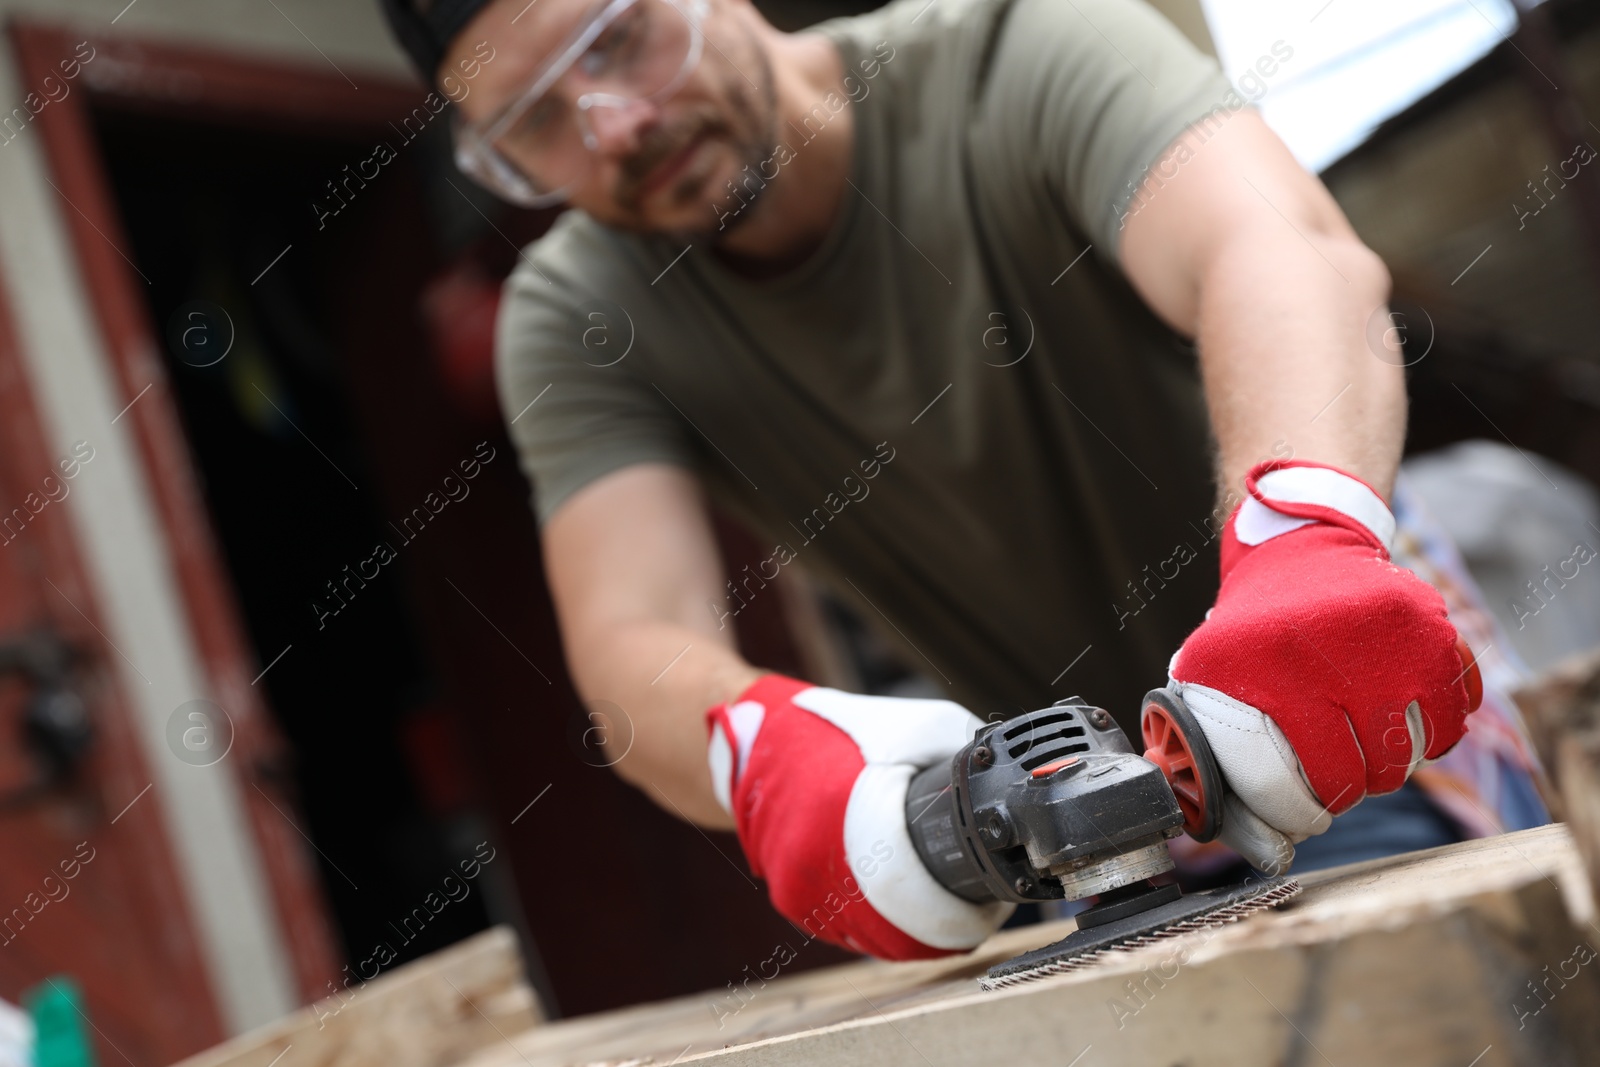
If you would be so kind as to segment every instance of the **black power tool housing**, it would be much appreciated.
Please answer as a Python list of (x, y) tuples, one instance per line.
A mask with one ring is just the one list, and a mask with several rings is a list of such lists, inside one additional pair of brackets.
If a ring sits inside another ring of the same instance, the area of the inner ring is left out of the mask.
[(984, 726), (950, 762), (925, 769), (914, 778), (907, 796), (906, 815), (912, 839), (923, 863), (947, 889), (973, 902), (1078, 899), (1138, 883), (1173, 866), (1164, 841), (1183, 832), (1186, 818), (1161, 767), (1139, 755), (1109, 713), (1074, 697), (1003, 722)]
[(1074, 698), (983, 728), (950, 762), (922, 770), (911, 782), (905, 812), (912, 841), (923, 863), (948, 890), (974, 902), (1098, 898), (1075, 916), (1076, 929), (1060, 941), (992, 967), (977, 980), (980, 988), (991, 990), (1087, 966), (1106, 953), (1229, 922), (1291, 898), (1301, 887), (1289, 878), (1260, 879), (1186, 895), (1174, 884), (1157, 885), (1149, 879), (1174, 867), (1165, 841), (1184, 833), (1204, 842), (1221, 833), (1224, 781), (1199, 725), (1179, 695), (1165, 689), (1147, 693), (1140, 722), (1145, 749), (1141, 757), (1108, 713)]

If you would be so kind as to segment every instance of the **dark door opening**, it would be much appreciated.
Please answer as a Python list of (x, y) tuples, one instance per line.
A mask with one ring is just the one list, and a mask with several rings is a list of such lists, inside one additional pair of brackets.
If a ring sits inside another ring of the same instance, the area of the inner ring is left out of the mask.
[[(322, 865), (323, 880), (348, 959), (358, 964), (386, 943), (401, 963), (483, 929), (492, 917), (484, 894), (473, 892), (434, 912), (423, 901), (445, 897), (442, 880), (486, 838), (481, 817), (461, 792), (459, 765), (416, 745), (438, 737), (443, 696), (395, 574), (364, 580), (377, 544), (404, 545), (388, 524), (384, 503), (351, 400), (352, 379), (336, 338), (348, 328), (350, 281), (337, 273), (349, 245), (364, 233), (358, 213), (379, 209), (379, 195), (303, 239), (329, 177), (372, 150), (365, 142), (194, 123), (102, 110), (96, 116), (100, 143), (137, 264), (147, 277), (150, 316), (165, 331), (163, 356), (250, 637), (266, 670), (261, 679), (294, 754), (293, 766), (262, 768), (261, 773), (290, 776)], [(394, 237), (413, 257), (431, 254), (426, 226)], [(396, 187), (412, 179), (401, 172), (384, 176)]]

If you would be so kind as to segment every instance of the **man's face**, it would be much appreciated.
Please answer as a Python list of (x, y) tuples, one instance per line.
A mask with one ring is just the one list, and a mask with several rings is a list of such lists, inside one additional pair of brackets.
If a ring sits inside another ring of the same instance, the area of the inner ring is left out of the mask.
[[(713, 0), (703, 24), (705, 43), (701, 57), (676, 91), (660, 99), (630, 99), (620, 106), (596, 105), (583, 111), (580, 122), (590, 135), (590, 146), (562, 156), (559, 165), (580, 175), (567, 186), (567, 203), (616, 228), (698, 239), (717, 232), (730, 198), (727, 185), (746, 167), (770, 157), (775, 139), (776, 104), (771, 67), (763, 46), (747, 22), (741, 0)], [(475, 89), (459, 103), (464, 119), (477, 124), (490, 119), (526, 89), (550, 56), (598, 10), (591, 0), (499, 0), (479, 13), (454, 40), (440, 72), (452, 70), (485, 41), (495, 49), (495, 62), (484, 64)], [(580, 72), (563, 76), (547, 92), (541, 107), (557, 121), (571, 121), (586, 86)], [(682, 13), (664, 0), (640, 0), (640, 18), (669, 19), (681, 30)], [(520, 163), (534, 180), (547, 179), (532, 163)]]

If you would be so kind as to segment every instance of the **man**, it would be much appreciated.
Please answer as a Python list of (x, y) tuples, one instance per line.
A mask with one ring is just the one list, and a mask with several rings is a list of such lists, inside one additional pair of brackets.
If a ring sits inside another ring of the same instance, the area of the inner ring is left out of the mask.
[[(441, 0), (421, 11), (387, 0), (402, 40), (431, 77), (449, 73), (487, 40), (498, 57), (459, 106), (458, 161), (510, 200), (571, 206), (508, 282), (497, 351), (503, 408), (536, 492), (546, 562), (573, 675), (582, 695), (621, 706), (635, 737), (617, 771), (672, 812), (706, 827), (733, 827), (781, 913), (799, 921), (830, 900), (825, 938), (880, 956), (911, 959), (977, 945), (1009, 912), (955, 898), (923, 871), (904, 830), (904, 792), (914, 770), (950, 756), (979, 724), (1080, 692), (1124, 717), (1163, 671), (1202, 722), (1229, 785), (1228, 841), (1261, 869), (1286, 870), (1295, 847), (1369, 794), (1393, 794), (1380, 823), (1419, 825), (1397, 848), (1449, 840), (1449, 824), (1405, 781), (1463, 737), (1476, 674), (1437, 591), (1388, 559), (1396, 523), (1388, 506), (1405, 430), (1404, 378), (1385, 331), (1388, 276), (1333, 203), (1205, 57), (1139, 0), (909, 0), (793, 36), (775, 31), (746, 0)], [(780, 677), (742, 659), (733, 641), (737, 613), (796, 559), (893, 634), (959, 702), (855, 696)], [(769, 555), (721, 568), (702, 491), (743, 517), (773, 546)], [(1259, 71), (1293, 58), (1287, 43)]]

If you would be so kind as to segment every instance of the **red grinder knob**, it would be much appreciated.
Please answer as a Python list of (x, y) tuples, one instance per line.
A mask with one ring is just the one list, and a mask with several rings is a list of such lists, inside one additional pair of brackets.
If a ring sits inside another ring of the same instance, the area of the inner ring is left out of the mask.
[(1198, 722), (1179, 697), (1165, 689), (1155, 689), (1146, 695), (1141, 718), (1141, 730), (1145, 746), (1144, 757), (1160, 768), (1172, 789), (1184, 818), (1184, 831), (1197, 841), (1211, 841), (1221, 832), (1223, 812), (1223, 785), (1220, 771)]

